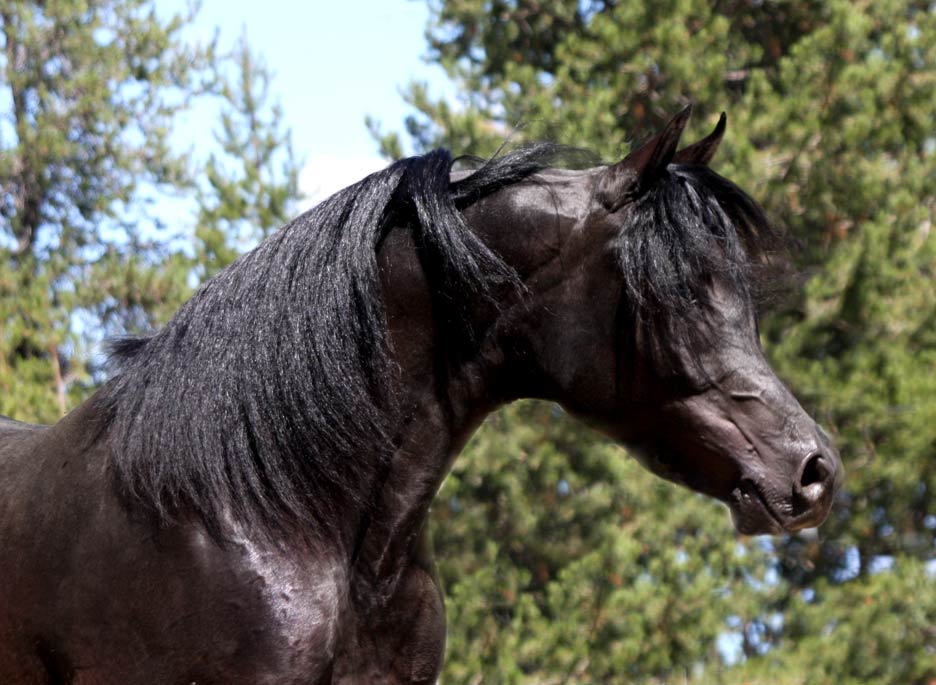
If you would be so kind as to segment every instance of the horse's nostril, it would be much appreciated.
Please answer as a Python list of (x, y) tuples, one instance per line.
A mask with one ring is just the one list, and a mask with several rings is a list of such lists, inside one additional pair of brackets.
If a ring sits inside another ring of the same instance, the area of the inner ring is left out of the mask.
[(819, 503), (831, 489), (834, 478), (834, 466), (821, 453), (817, 452), (809, 456), (802, 464), (800, 474), (795, 489), (797, 495), (807, 506), (813, 506)]
[(816, 483), (824, 483), (828, 478), (829, 472), (820, 453), (816, 453), (807, 458), (802, 473), (800, 480), (800, 487), (805, 488)]

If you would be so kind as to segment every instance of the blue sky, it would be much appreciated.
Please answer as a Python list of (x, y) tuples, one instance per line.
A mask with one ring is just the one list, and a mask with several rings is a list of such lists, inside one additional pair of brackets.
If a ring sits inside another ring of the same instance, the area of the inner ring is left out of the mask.
[[(295, 151), (306, 162), (300, 185), (314, 202), (384, 165), (377, 155), (376, 144), (363, 124), (368, 113), (382, 122), (384, 130), (400, 130), (408, 109), (399, 91), (412, 80), (428, 81), (431, 93), (451, 97), (453, 90), (441, 68), (423, 62), (426, 46), (423, 34), (429, 16), (425, 0), (287, 1), (204, 0), (190, 37), (208, 39), (218, 27), (221, 49), (229, 49), (244, 28), (251, 48), (274, 73), (273, 92), (283, 107), (288, 126), (292, 129)], [(196, 146), (208, 137), (214, 122), (210, 116), (193, 114), (178, 143)], [(169, 12), (184, 6), (184, 0), (160, 0), (159, 8)]]

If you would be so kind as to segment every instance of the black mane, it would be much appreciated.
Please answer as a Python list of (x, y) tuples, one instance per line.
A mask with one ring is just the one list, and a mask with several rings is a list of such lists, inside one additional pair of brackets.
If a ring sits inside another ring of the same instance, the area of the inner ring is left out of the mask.
[(338, 193), (297, 218), (203, 285), (162, 330), (150, 337), (119, 340), (111, 345), (110, 358), (119, 372), (101, 391), (110, 418), (111, 466), (119, 491), (132, 508), (170, 522), (181, 509), (191, 509), (217, 535), (225, 518), (269, 533), (329, 528), (356, 504), (365, 506), (371, 484), (393, 446), (389, 432), (398, 411), (393, 399), (393, 368), (387, 347), (384, 314), (378, 287), (377, 253), (380, 241), (392, 225), (410, 225), (436, 294), (460, 310), (477, 298), (490, 298), (494, 289), (518, 286), (518, 275), (468, 229), (458, 209), (548, 167), (560, 148), (546, 143), (508, 153), (486, 163), (460, 182), (449, 182), (453, 159), (446, 149), (399, 161)]
[(756, 312), (756, 300), (779, 285), (768, 280), (781, 278), (782, 260), (773, 259), (775, 251), (782, 251), (782, 241), (757, 203), (733, 183), (704, 166), (671, 165), (656, 183), (641, 197), (620, 211), (627, 213), (615, 248), (623, 279), (622, 305), (660, 368), (685, 371), (684, 364), (675, 356), (680, 348), (700, 350), (718, 342), (709, 338), (718, 309), (712, 298), (714, 280), (741, 297)]
[[(208, 282), (153, 336), (115, 341), (110, 356), (120, 372), (101, 389), (111, 427), (111, 469), (120, 493), (134, 510), (147, 512), (161, 522), (173, 521), (180, 511), (191, 510), (218, 536), (226, 519), (270, 535), (329, 529), (350, 510), (364, 510), (374, 482), (393, 449), (391, 430), (399, 417), (378, 281), (377, 254), (381, 240), (392, 226), (410, 226), (434, 293), (459, 313), (478, 300), (520, 285), (518, 275), (469, 230), (459, 210), (494, 192), (544, 170), (564, 150), (548, 143), (497, 156), (460, 181), (449, 181), (453, 160), (445, 149), (402, 160), (341, 191), (293, 221)], [(619, 254), (628, 299), (638, 319), (652, 320), (663, 311), (675, 322), (706, 298), (713, 269), (721, 270), (746, 294), (751, 263), (768, 223), (757, 205), (733, 184), (703, 167), (672, 166), (659, 183), (632, 207), (621, 236)], [(456, 314), (449, 323), (457, 327), (463, 319)]]

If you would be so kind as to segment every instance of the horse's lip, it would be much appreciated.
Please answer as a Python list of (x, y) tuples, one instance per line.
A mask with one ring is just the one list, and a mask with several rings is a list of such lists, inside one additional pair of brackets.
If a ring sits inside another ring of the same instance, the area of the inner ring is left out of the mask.
[(779, 534), (790, 530), (789, 523), (785, 524), (779, 515), (774, 511), (761, 491), (751, 479), (742, 479), (738, 485), (732, 492), (732, 510), (736, 527), (740, 533), (749, 535), (768, 534)]
[(825, 520), (831, 507), (831, 500), (826, 507), (815, 507), (793, 516), (786, 515), (777, 512), (754, 480), (746, 478), (741, 480), (731, 494), (730, 506), (735, 518), (736, 528), (744, 534), (771, 534), (794, 533), (803, 529), (818, 526)]

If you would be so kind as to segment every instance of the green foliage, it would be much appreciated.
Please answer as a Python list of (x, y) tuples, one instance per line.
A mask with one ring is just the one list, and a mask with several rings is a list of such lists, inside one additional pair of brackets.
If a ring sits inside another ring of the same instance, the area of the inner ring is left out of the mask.
[(222, 69), (217, 78), (217, 89), (227, 106), (221, 113), (219, 130), (214, 135), (221, 152), (210, 155), (205, 168), (207, 183), (199, 192), (199, 211), (196, 234), (198, 248), (195, 261), (201, 278), (209, 278), (227, 265), (248, 246), (252, 246), (293, 217), (296, 203), (301, 197), (298, 186), (299, 167), (292, 148), (290, 130), (283, 130), (283, 112), (278, 104), (269, 104), (272, 74), (250, 50), (244, 34), (224, 65), (231, 74)]
[[(763, 340), (775, 367), (835, 438), (846, 462), (847, 484), (830, 520), (814, 535), (798, 534), (766, 543), (735, 538), (721, 509), (650, 478), (579, 428), (555, 422), (545, 410), (514, 409), (487, 425), (459, 462), (438, 504), (433, 527), (448, 589), (451, 633), (445, 682), (930, 683), (936, 659), (934, 623), (936, 532), (936, 323), (934, 210), (936, 206), (936, 5), (911, 0), (798, 2), (667, 0), (652, 3), (564, 0), (431, 0), (430, 57), (444, 66), (461, 89), (458, 103), (434, 102), (420, 83), (405, 93), (415, 112), (405, 123), (408, 145), (418, 150), (444, 143), (459, 153), (491, 154), (503, 143), (545, 138), (591, 148), (612, 161), (689, 102), (696, 106), (687, 141), (707, 133), (720, 110), (728, 111), (728, 133), (713, 166), (758, 197), (776, 223), (798, 241), (793, 261), (808, 278), (764, 312)], [(372, 125), (386, 153), (403, 150), (403, 138)], [(695, 516), (689, 548), (681, 514)], [(567, 498), (555, 495), (559, 477), (572, 485)], [(620, 502), (633, 508), (626, 526), (621, 524)], [(663, 621), (668, 599), (679, 611)], [(545, 437), (531, 437), (531, 421)], [(462, 509), (446, 511), (454, 496)]]
[[(18, 0), (0, 7), (3, 51), (0, 55), (0, 217), (0, 412), (23, 420), (52, 422), (90, 393), (102, 378), (93, 353), (107, 335), (146, 331), (163, 322), (189, 296), (191, 281), (210, 276), (291, 215), (298, 196), (298, 170), (279, 107), (268, 104), (271, 75), (252, 55), (243, 36), (231, 55), (217, 56), (213, 45), (198, 48), (180, 38), (193, 15), (160, 16), (151, 0), (116, 0), (33, 2)], [(219, 150), (206, 161), (203, 175), (169, 143), (178, 115), (195, 100), (220, 102), (220, 131), (215, 139)], [(179, 249), (190, 240), (186, 225), (169, 230), (155, 214), (167, 211), (166, 197), (193, 199), (197, 212), (193, 256)]]
[(91, 385), (90, 343), (102, 334), (149, 323), (162, 302), (178, 302), (185, 285), (173, 259), (156, 269), (152, 264), (165, 256), (157, 242), (143, 239), (134, 226), (145, 206), (139, 202), (141, 189), (177, 187), (185, 181), (185, 159), (170, 151), (169, 138), (173, 117), (199, 88), (198, 78), (212, 51), (189, 46), (179, 38), (188, 16), (158, 17), (150, 0), (32, 2), (13, 0), (0, 8), (3, 49), (0, 59), (0, 88), (3, 92), (0, 149), (0, 327), (0, 411), (27, 420), (55, 420)]
[(786, 613), (783, 648), (776, 649), (733, 670), (730, 683), (755, 683), (780, 682), (807, 685), (865, 685), (869, 683), (919, 683), (929, 685), (936, 677), (936, 654), (933, 649), (933, 635), (936, 624), (936, 595), (933, 591), (933, 574), (916, 561), (908, 560), (891, 570), (839, 585), (822, 580), (815, 584), (815, 599), (809, 600), (804, 592), (792, 597)]
[(449, 602), (450, 658), (444, 681), (453, 683), (586, 682), (619, 682), (624, 675), (634, 682), (664, 682), (668, 674), (691, 672), (696, 664), (717, 658), (714, 641), (724, 629), (721, 618), (749, 594), (748, 579), (762, 571), (766, 560), (762, 549), (740, 545), (733, 534), (724, 508), (702, 497), (670, 486), (642, 469), (618, 447), (582, 431), (557, 408), (540, 403), (518, 403), (490, 419), (444, 484), (433, 513), (433, 540)]

